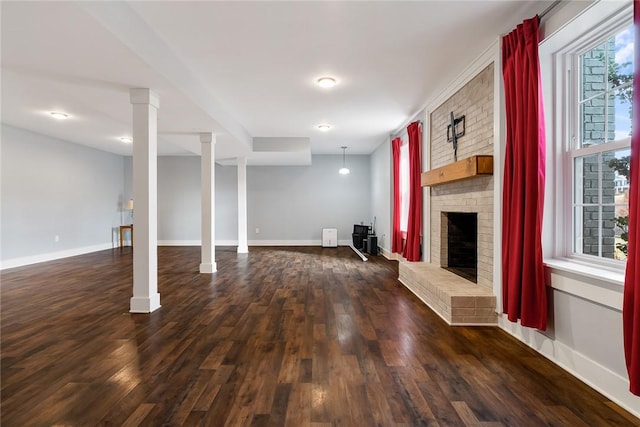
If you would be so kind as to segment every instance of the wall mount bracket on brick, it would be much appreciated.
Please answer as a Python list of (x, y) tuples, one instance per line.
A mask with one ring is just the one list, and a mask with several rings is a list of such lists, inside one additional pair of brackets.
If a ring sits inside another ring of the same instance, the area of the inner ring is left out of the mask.
[[(454, 152), (454, 161), (458, 162), (457, 161), (457, 139), (465, 135), (465, 115), (460, 116), (462, 117), (455, 118), (452, 110), (450, 116), (450, 123), (447, 127), (447, 141), (452, 143), (452, 145)], [(462, 129), (458, 130), (460, 126)]]
[(425, 172), (421, 173), (421, 186), (434, 186), (456, 181), (482, 176), (493, 175), (493, 156), (489, 155), (477, 155), (453, 163), (448, 165)]

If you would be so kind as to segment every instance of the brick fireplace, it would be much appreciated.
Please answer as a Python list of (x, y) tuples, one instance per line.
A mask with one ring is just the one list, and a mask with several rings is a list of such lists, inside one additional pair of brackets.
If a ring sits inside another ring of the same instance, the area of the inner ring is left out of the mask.
[[(429, 223), (430, 263), (400, 262), (400, 280), (404, 284), (450, 324), (497, 324), (496, 299), (493, 293), (493, 243), (494, 177), (490, 174), (479, 174), (467, 179), (454, 179), (425, 187), (423, 196), (430, 199)], [(430, 169), (440, 171), (439, 176), (445, 176), (451, 167), (473, 158), (493, 155), (494, 120), (493, 115), (493, 63), (472, 79), (463, 87), (429, 115), (430, 133), (425, 150), (429, 149), (431, 162)], [(447, 142), (447, 126), (450, 122), (451, 111), (455, 116), (466, 115), (466, 134), (458, 140), (458, 155), (459, 162), (455, 162), (451, 143)], [(450, 219), (460, 219), (465, 227), (474, 228), (470, 241), (475, 241), (475, 254), (468, 254), (470, 242), (460, 240), (460, 236), (451, 236)], [(468, 262), (460, 268), (471, 275), (455, 274), (450, 270), (452, 245), (457, 248), (464, 245), (466, 253), (454, 253), (454, 257)]]

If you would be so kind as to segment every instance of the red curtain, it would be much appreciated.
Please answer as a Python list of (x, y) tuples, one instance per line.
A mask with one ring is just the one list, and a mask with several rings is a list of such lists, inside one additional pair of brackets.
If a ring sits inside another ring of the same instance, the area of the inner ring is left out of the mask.
[[(630, 383), (630, 391), (634, 394), (640, 396), (640, 252), (639, 248), (640, 242), (640, 134), (637, 130), (640, 125), (640, 96), (640, 78), (634, 78), (633, 86), (634, 90), (633, 107), (633, 129), (631, 147), (629, 187), (628, 255), (626, 267), (623, 303), (623, 324), (625, 357)], [(635, 41), (634, 54), (635, 64), (640, 64), (640, 4), (639, 0), (634, 0), (634, 19)]]
[(403, 255), (408, 261), (420, 261), (420, 255), (422, 212), (421, 163), (421, 155), (422, 133), (421, 127), (419, 122), (412, 122), (407, 129), (408, 134), (409, 154), (409, 206), (406, 243)]
[(403, 248), (403, 240), (402, 233), (400, 229), (401, 215), (401, 205), (400, 182), (400, 147), (403, 141), (399, 138), (395, 138), (392, 142), (393, 174), (393, 183), (394, 187), (393, 192), (393, 202), (394, 200), (393, 215), (392, 244), (392, 253), (401, 253)]
[(502, 278), (503, 310), (510, 321), (515, 322), (520, 319), (521, 325), (546, 330), (547, 304), (541, 241), (545, 175), (545, 136), (538, 54), (539, 20), (537, 16), (524, 22), (502, 39), (502, 61), (505, 92), (506, 126), (506, 143), (504, 173), (502, 225)]

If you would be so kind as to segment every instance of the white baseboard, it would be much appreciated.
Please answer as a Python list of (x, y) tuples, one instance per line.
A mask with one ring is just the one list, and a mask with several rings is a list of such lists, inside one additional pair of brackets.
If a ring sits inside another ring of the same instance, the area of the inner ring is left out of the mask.
[(249, 246), (321, 246), (321, 240), (249, 240), (248, 243)]
[[(201, 246), (201, 240), (158, 240), (158, 246)], [(238, 246), (238, 242), (234, 240), (217, 240), (215, 244), (217, 246)]]
[(44, 262), (71, 257), (114, 248), (112, 242), (77, 248), (34, 255), (4, 260), (0, 261), (0, 270), (24, 266)]
[(201, 246), (201, 240), (158, 240), (158, 246)]
[(505, 315), (500, 315), (498, 319), (498, 326), (579, 379), (617, 404), (624, 408), (635, 416), (640, 418), (640, 397), (632, 394), (629, 390), (629, 383), (628, 379), (612, 371), (606, 367), (590, 359), (563, 343), (548, 337), (542, 333), (530, 328), (525, 328), (518, 324), (508, 321)]
[[(0, 270), (18, 267), (70, 257), (114, 248), (113, 242), (101, 244), (35, 255), (4, 260), (0, 261)], [(249, 246), (322, 246), (321, 240), (253, 240), (248, 242)], [(158, 246), (201, 246), (201, 240), (158, 240)], [(216, 240), (216, 246), (238, 246), (238, 240)], [(352, 243), (351, 240), (338, 240), (338, 246), (348, 246)]]
[[(321, 240), (248, 240), (248, 246), (321, 246), (322, 244)], [(201, 240), (158, 240), (158, 246), (201, 246)], [(238, 240), (216, 240), (216, 246), (238, 246)], [(351, 244), (351, 240), (338, 240), (338, 246), (348, 246)]]
[[(321, 246), (322, 244), (321, 240), (248, 240), (248, 246)], [(158, 246), (201, 246), (201, 240), (158, 240)], [(238, 240), (216, 240), (216, 246), (238, 246)], [(338, 246), (349, 246), (352, 242), (349, 240), (338, 240)]]
[(391, 260), (398, 260), (398, 254), (392, 253), (390, 250), (380, 247), (381, 253), (386, 259)]
[[(319, 240), (249, 240), (248, 242), (249, 246), (322, 246), (322, 241), (318, 239)], [(351, 244), (351, 240), (338, 240), (338, 246), (348, 246)]]

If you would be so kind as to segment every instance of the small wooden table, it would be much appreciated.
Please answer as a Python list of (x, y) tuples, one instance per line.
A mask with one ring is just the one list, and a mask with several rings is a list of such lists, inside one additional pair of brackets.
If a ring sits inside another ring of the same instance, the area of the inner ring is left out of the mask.
[(122, 225), (119, 227), (120, 247), (121, 248), (125, 247), (124, 246), (124, 241), (123, 237), (124, 233), (125, 230), (129, 230), (130, 234), (131, 246), (133, 246), (133, 224), (128, 224), (130, 225)]

